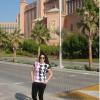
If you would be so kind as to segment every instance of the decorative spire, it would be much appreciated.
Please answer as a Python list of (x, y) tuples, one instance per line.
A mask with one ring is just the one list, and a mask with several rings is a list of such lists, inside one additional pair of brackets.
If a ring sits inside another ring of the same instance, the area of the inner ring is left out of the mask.
[(28, 1), (24, 0), (20, 0), (20, 3), (26, 3)]

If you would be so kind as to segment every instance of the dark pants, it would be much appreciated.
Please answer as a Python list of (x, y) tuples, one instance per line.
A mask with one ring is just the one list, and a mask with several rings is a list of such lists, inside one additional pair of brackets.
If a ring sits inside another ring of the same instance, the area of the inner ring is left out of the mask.
[(45, 88), (46, 88), (46, 84), (42, 83), (41, 83), (36, 82), (32, 83), (32, 96), (33, 100), (37, 100), (37, 95), (38, 93), (39, 100), (43, 100), (43, 96)]

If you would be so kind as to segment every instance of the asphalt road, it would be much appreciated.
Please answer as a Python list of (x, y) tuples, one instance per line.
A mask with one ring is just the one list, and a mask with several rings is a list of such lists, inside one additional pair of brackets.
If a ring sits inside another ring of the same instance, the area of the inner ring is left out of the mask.
[[(5, 63), (0, 62), (0, 100), (19, 100), (18, 97), (18, 96), (23, 95), (25, 98), (26, 94), (27, 96), (31, 96), (31, 79), (30, 75), (31, 67), (30, 65), (11, 64)], [(92, 85), (100, 84), (99, 83), (99, 75), (97, 74), (93, 74), (93, 75), (89, 73), (86, 73), (82, 72), (78, 73), (74, 71), (71, 72), (67, 71), (66, 72), (61, 70), (62, 71), (59, 71), (53, 70), (54, 75), (53, 76), (52, 80), (50, 80), (50, 81), (47, 85), (47, 87), (45, 93), (52, 95), (65, 91), (70, 91), (78, 89)], [(24, 99), (19, 99), (22, 100)]]

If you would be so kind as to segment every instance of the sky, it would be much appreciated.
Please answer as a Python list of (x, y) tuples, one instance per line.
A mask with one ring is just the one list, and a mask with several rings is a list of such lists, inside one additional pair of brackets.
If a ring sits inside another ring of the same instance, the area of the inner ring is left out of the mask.
[[(15, 22), (16, 21), (16, 17), (19, 12), (19, 6), (20, 0), (0, 0), (0, 22)], [(28, 3), (30, 3), (34, 0), (27, 0)]]

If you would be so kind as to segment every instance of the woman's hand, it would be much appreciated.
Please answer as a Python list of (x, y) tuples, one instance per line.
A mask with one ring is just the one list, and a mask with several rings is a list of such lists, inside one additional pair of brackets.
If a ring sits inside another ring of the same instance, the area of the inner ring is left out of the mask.
[(34, 80), (32, 80), (32, 83), (34, 83)]
[(43, 83), (47, 84), (48, 82), (48, 80), (44, 80), (46, 81)]

